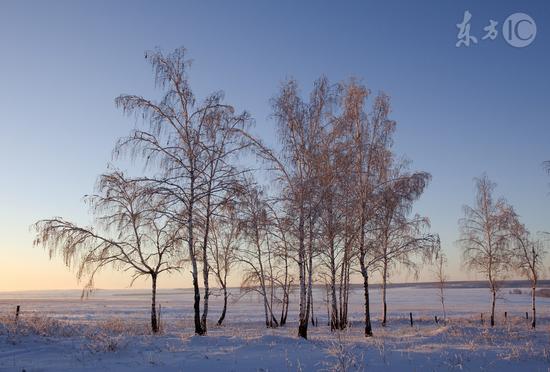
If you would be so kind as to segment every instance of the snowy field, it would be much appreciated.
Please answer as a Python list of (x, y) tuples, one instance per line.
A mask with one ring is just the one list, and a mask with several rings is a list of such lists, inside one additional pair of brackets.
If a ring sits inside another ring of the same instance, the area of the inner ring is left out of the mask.
[[(326, 325), (327, 317), (324, 290), (318, 289), (315, 294), (315, 314), (319, 322), (319, 327), (310, 327), (308, 341), (296, 338), (297, 299), (293, 297), (287, 326), (277, 329), (265, 329), (263, 322), (263, 310), (260, 298), (254, 295), (239, 296), (239, 290), (233, 290), (224, 327), (214, 326), (219, 314), (221, 297), (214, 297), (212, 301), (208, 337), (193, 336), (192, 319), (192, 295), (190, 290), (160, 290), (159, 301), (162, 306), (162, 335), (152, 336), (149, 332), (150, 293), (145, 290), (98, 290), (88, 300), (80, 301), (80, 291), (0, 292), (0, 371), (92, 371), (101, 370), (134, 371), (156, 370), (165, 371), (314, 371), (318, 370), (419, 371), (457, 370), (476, 371), (550, 371), (550, 298), (538, 298), (538, 326), (536, 332), (530, 329), (524, 313), (530, 310), (529, 290), (523, 289), (521, 294), (513, 294), (505, 287), (497, 303), (497, 326), (492, 329), (480, 321), (481, 311), (488, 320), (489, 290), (484, 288), (448, 288), (446, 305), (450, 321), (445, 325), (435, 323), (434, 316), (443, 317), (436, 288), (417, 287), (389, 288), (388, 295), (389, 325), (383, 329), (380, 325), (380, 292), (376, 288), (371, 292), (375, 337), (368, 339), (363, 338), (363, 294), (359, 287), (350, 294), (350, 317), (353, 323), (348, 330), (332, 334)], [(16, 304), (21, 306), (20, 320), (16, 326), (14, 320)], [(409, 323), (409, 312), (413, 313), (415, 322), (412, 328)]]

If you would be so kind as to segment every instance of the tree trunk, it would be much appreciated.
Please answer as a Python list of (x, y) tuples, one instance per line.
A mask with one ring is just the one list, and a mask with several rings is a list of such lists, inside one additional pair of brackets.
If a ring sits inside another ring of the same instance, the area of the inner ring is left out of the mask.
[(261, 246), (259, 232), (257, 224), (255, 227), (255, 240), (256, 250), (259, 272), (257, 272), (261, 294), (263, 298), (263, 302), (265, 319), (265, 324), (267, 328), (270, 328), (272, 323), (271, 314), (268, 309), (268, 305), (267, 292), (265, 282), (265, 277), (266, 277), (263, 265), (262, 256)]
[(306, 317), (305, 321), (307, 325), (308, 322), (311, 311), (312, 313), (312, 305), (313, 307), (312, 300), (312, 270), (311, 266), (312, 262), (312, 257), (313, 256), (309, 255), (308, 275), (307, 288), (307, 296), (306, 313)]
[(306, 294), (305, 275), (304, 271), (305, 271), (303, 259), (303, 254), (299, 254), (300, 258), (299, 257), (300, 294), (300, 310), (299, 319), (298, 336), (307, 339), (307, 333), (308, 323), (306, 309)]
[(361, 267), (361, 274), (363, 277), (363, 288), (365, 299), (365, 337), (372, 337), (372, 325), (370, 319), (370, 309), (369, 286), (369, 274), (365, 265), (364, 253), (361, 253), (359, 260), (359, 264)]
[(221, 326), (224, 320), (226, 313), (228, 296), (227, 287), (224, 283), (224, 285), (222, 285), (224, 296), (224, 300), (222, 312), (219, 319), (218, 318), (217, 325), (220, 326)]
[(338, 315), (337, 326), (339, 330), (343, 329), (343, 315), (344, 293), (344, 273), (345, 259), (346, 259), (344, 254), (344, 257), (342, 261), (341, 266), (339, 281), (338, 294)]
[(309, 296), (309, 300), (311, 305), (310, 308), (311, 312), (310, 310), (311, 322), (312, 326), (316, 326), (316, 324), (314, 318), (313, 298), (312, 292), (313, 291), (310, 291)]
[(535, 304), (536, 302), (535, 298), (536, 294), (536, 286), (533, 286), (532, 289), (532, 328), (534, 329), (536, 326), (536, 308)]
[(151, 314), (151, 327), (152, 331), (154, 334), (158, 333), (159, 329), (159, 325), (157, 320), (156, 301), (157, 278), (157, 276), (156, 272), (155, 274), (151, 274), (152, 284), (152, 293)]
[(330, 310), (329, 303), (330, 305), (329, 294), (329, 286), (327, 282), (325, 282), (326, 303), (327, 317), (327, 326), (330, 326)]
[(200, 335), (204, 335), (204, 331), (201, 324), (200, 303), (200, 290), (198, 282), (198, 272), (197, 263), (194, 246), (194, 226), (193, 222), (194, 204), (194, 174), (191, 172), (190, 189), (190, 200), (188, 208), (188, 248), (192, 266), (192, 274), (194, 294), (194, 316), (195, 334)]
[(383, 317), (382, 326), (386, 326), (387, 322), (387, 306), (386, 297), (387, 277), (387, 263), (388, 262), (384, 261), (383, 274), (382, 294), (383, 304)]
[(211, 189), (209, 185), (206, 207), (206, 216), (204, 233), (202, 245), (203, 277), (204, 292), (203, 303), (203, 313), (201, 319), (201, 323), (203, 334), (207, 334), (207, 319), (209, 307), (209, 297), (210, 293), (209, 288), (209, 270), (207, 248), (209, 236), (211, 213), (211, 195), (210, 197)]
[(271, 320), (271, 328), (276, 328), (280, 325), (279, 324), (271, 309), (271, 307), (270, 306)]
[(312, 268), (313, 262), (313, 224), (310, 216), (309, 225), (309, 231), (308, 252), (308, 264), (306, 264), (308, 277), (307, 278), (307, 291), (308, 291), (307, 295), (306, 314), (305, 323), (307, 328), (309, 313), (310, 315), (310, 310), (313, 304), (311, 303), (312, 297), (312, 280), (313, 266)]
[(288, 275), (288, 258), (286, 244), (285, 242), (285, 254), (284, 258), (285, 266), (284, 278), (283, 291), (283, 299), (282, 304), (280, 321), (280, 325), (283, 326), (286, 324), (286, 320), (288, 311), (289, 295), (288, 290), (289, 292)]
[(338, 312), (336, 293), (336, 271), (334, 259), (334, 253), (333, 242), (331, 242), (331, 260), (330, 264), (331, 264), (330, 280), (331, 302), (331, 331), (339, 329), (338, 320), (339, 317)]
[(492, 292), (492, 300), (491, 317), (491, 321), (490, 319), (491, 326), (492, 328), (495, 324), (495, 311), (496, 295), (496, 291), (493, 287)]
[(264, 302), (264, 303), (265, 323), (267, 328), (270, 328), (271, 326), (271, 320), (270, 315), (268, 309), (268, 304), (267, 297), (265, 292), (265, 288), (262, 289), (262, 294)]
[(305, 263), (305, 232), (304, 215), (301, 211), (298, 231), (299, 237), (298, 257), (299, 275), (300, 294), (299, 311), (299, 317), (298, 336), (307, 339), (308, 318), (308, 314), (306, 310), (306, 304), (307, 300), (306, 293), (306, 280), (305, 276), (306, 272)]
[(285, 291), (283, 295), (283, 300), (281, 312), (280, 325), (283, 326), (286, 324), (287, 317), (288, 311), (288, 304), (289, 302), (287, 289), (283, 290)]
[(363, 275), (364, 283), (364, 289), (365, 311), (365, 337), (372, 337), (373, 335), (371, 322), (370, 315), (370, 306), (369, 293), (368, 274), (366, 269), (363, 263), (361, 270)]
[(365, 337), (372, 337), (373, 335), (370, 314), (369, 284), (368, 281), (368, 270), (365, 264), (366, 249), (365, 246), (365, 220), (364, 213), (365, 207), (362, 203), (361, 224), (361, 232), (359, 249), (360, 251), (359, 261), (360, 265), (361, 273), (363, 277), (364, 292), (365, 310)]
[(196, 261), (192, 259), (193, 272), (192, 276), (193, 276), (194, 300), (194, 316), (195, 334), (200, 335), (204, 335), (204, 331), (203, 331), (201, 322), (200, 313), (200, 289), (198, 283), (198, 279), (196, 271)]
[[(204, 261), (203, 266), (203, 282), (204, 288), (203, 307), (203, 311), (201, 319), (201, 325), (203, 334), (207, 334), (207, 319), (209, 304), (209, 279), (208, 281), (209, 274), (208, 263)], [(206, 260), (206, 250), (204, 248), (203, 259)]]
[(446, 310), (445, 305), (444, 290), (443, 283), (440, 283), (440, 298), (442, 306), (443, 314), (443, 319), (446, 323)]
[(269, 277), (269, 291), (270, 289), (269, 298), (269, 304), (270, 324), (270, 328), (274, 328), (279, 326), (279, 324), (275, 316), (274, 317), (273, 305), (275, 293), (274, 294), (275, 286), (275, 285), (273, 273), (273, 267), (271, 258), (272, 252), (271, 254), (271, 249), (268, 248), (268, 255)]
[(349, 266), (348, 262), (349, 262), (347, 254), (342, 267), (346, 268), (343, 270), (343, 294), (340, 306), (340, 329), (345, 329), (348, 325), (348, 311), (349, 289)]

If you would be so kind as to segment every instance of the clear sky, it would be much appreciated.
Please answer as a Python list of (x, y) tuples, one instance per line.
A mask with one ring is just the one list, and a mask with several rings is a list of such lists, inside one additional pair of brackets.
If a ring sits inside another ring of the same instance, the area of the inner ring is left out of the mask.
[[(156, 97), (150, 65), (143, 59), (144, 51), (158, 46), (167, 51), (184, 45), (194, 61), (190, 76), (193, 87), (199, 96), (221, 89), (237, 108), (249, 110), (257, 122), (255, 132), (273, 142), (274, 132), (268, 102), (282, 80), (292, 76), (300, 82), (304, 92), (308, 92), (314, 79), (325, 73), (333, 82), (353, 76), (359, 77), (375, 92), (382, 90), (392, 97), (394, 119), (398, 121), (395, 150), (413, 160), (413, 167), (431, 172), (434, 179), (415, 210), (431, 218), (433, 231), (438, 232), (449, 258), (451, 279), (476, 279), (461, 269), (459, 252), (455, 244), (462, 204), (474, 202), (473, 178), (485, 171), (498, 185), (497, 192), (507, 197), (533, 231), (550, 230), (550, 180), (540, 164), (550, 158), (550, 1), (449, 1), (234, 1), (0, 1), (0, 290), (78, 288), (74, 275), (57, 260), (50, 261), (43, 249), (33, 247), (29, 226), (38, 219), (59, 216), (86, 224), (90, 219), (81, 198), (92, 191), (96, 178), (106, 167), (114, 141), (131, 129), (134, 123), (114, 107), (113, 98), (124, 92)], [(527, 13), (537, 24), (536, 39), (526, 48), (513, 48), (504, 40), (501, 27), (508, 15), (518, 12)], [(479, 42), (469, 47), (456, 48), (458, 27), (467, 9), (472, 15), (470, 32)], [(126, 276), (107, 272), (96, 283), (101, 288), (124, 288), (129, 283)], [(182, 287), (191, 285), (189, 273), (161, 280), (161, 287)], [(498, 21), (498, 38), (482, 40), (490, 19)]]

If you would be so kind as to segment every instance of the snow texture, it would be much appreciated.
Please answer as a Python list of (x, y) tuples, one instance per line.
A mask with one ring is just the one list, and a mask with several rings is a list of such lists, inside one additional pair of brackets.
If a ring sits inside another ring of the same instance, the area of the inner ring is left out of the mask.
[[(315, 313), (320, 325), (309, 329), (309, 340), (297, 339), (297, 297), (293, 294), (288, 325), (277, 329), (265, 329), (261, 299), (253, 293), (241, 296), (238, 289), (233, 289), (224, 327), (214, 325), (220, 310), (221, 296), (213, 296), (208, 336), (193, 336), (192, 319), (192, 292), (186, 289), (160, 290), (158, 296), (162, 309), (162, 333), (156, 337), (149, 333), (150, 293), (146, 290), (98, 290), (88, 300), (80, 301), (80, 291), (0, 292), (0, 371), (7, 371), (181, 371), (419, 371), (461, 370), (492, 371), (548, 371), (550, 367), (550, 318), (548, 314), (550, 298), (537, 298), (539, 316), (536, 330), (531, 329), (524, 313), (530, 311), (529, 290), (523, 289), (520, 295), (504, 288), (497, 302), (497, 326), (493, 328), (481, 323), (481, 312), (488, 320), (489, 294), (488, 288), (448, 288), (446, 305), (450, 321), (436, 324), (434, 316), (442, 317), (437, 289), (424, 286), (388, 289), (389, 325), (383, 329), (380, 325), (380, 292), (376, 288), (371, 292), (375, 336), (367, 339), (363, 336), (363, 297), (361, 288), (353, 288), (350, 297), (350, 316), (352, 323), (347, 331), (331, 333), (328, 326), (324, 290), (319, 288), (314, 291)], [(14, 322), (16, 305), (22, 306), (18, 322)], [(409, 312), (413, 312), (414, 326), (409, 325)]]

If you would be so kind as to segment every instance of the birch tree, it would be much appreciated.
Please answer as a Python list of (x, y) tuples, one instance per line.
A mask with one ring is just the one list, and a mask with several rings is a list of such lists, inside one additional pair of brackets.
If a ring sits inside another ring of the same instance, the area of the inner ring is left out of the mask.
[(275, 314), (274, 304), (276, 300), (276, 281), (275, 254), (274, 247), (271, 241), (269, 231), (272, 225), (268, 213), (267, 203), (263, 191), (254, 185), (250, 185), (248, 191), (242, 198), (240, 202), (240, 221), (243, 231), (244, 241), (239, 253), (239, 260), (243, 265), (243, 277), (241, 286), (246, 292), (255, 291), (261, 295), (263, 303), (266, 327), (273, 328), (280, 326), (274, 314)]
[(382, 277), (383, 326), (387, 325), (387, 301), (386, 297), (388, 280), (392, 269), (399, 265), (408, 269), (417, 270), (417, 262), (414, 258), (430, 259), (438, 245), (438, 236), (426, 232), (430, 226), (428, 218), (417, 215), (409, 217), (414, 202), (421, 196), (429, 181), (430, 175), (424, 172), (419, 172), (411, 174), (404, 173), (400, 165), (389, 175), (393, 178), (379, 193), (379, 203), (377, 215), (375, 219), (377, 227), (378, 247), (378, 254), (380, 258), (380, 269)]
[(280, 203), (281, 199), (277, 200), (271, 200), (265, 205), (268, 209), (268, 213), (270, 220), (270, 226), (269, 235), (271, 239), (274, 250), (275, 259), (278, 263), (277, 268), (277, 273), (275, 276), (277, 288), (282, 295), (281, 302), (279, 325), (284, 326), (287, 321), (290, 299), (294, 278), (291, 265), (294, 261), (292, 260), (291, 235), (290, 229), (291, 227), (291, 219), (283, 213), (277, 205)]
[(375, 254), (376, 238), (373, 233), (376, 229), (374, 218), (377, 208), (376, 193), (384, 184), (384, 176), (387, 172), (391, 155), (392, 137), (396, 126), (395, 122), (389, 119), (390, 105), (389, 99), (384, 93), (375, 98), (371, 112), (368, 112), (367, 101), (369, 94), (368, 89), (354, 81), (346, 86), (346, 96), (344, 102), (346, 122), (349, 123), (352, 134), (353, 154), (353, 172), (355, 176), (350, 190), (353, 197), (355, 207), (354, 214), (357, 224), (357, 246), (360, 272), (363, 279), (365, 327), (364, 332), (366, 337), (373, 336), (370, 314), (369, 278), (379, 262), (379, 257)]
[(448, 277), (446, 272), (447, 258), (445, 254), (441, 251), (438, 251), (435, 260), (435, 276), (438, 288), (438, 292), (440, 301), (442, 306), (443, 318), (444, 322), (448, 319), (446, 318), (445, 297), (445, 293)]
[(460, 232), (460, 238), (458, 242), (462, 248), (464, 264), (470, 269), (482, 274), (488, 281), (491, 294), (491, 326), (495, 325), (495, 309), (497, 293), (499, 289), (499, 283), (512, 268), (511, 232), (510, 231), (513, 211), (504, 198), (494, 199), (493, 195), (496, 184), (490, 180), (485, 173), (480, 178), (476, 178), (476, 195), (474, 207), (464, 206), (464, 218), (459, 220)]
[(229, 295), (228, 288), (228, 276), (238, 261), (238, 251), (241, 240), (242, 230), (238, 220), (234, 208), (234, 204), (224, 208), (223, 213), (219, 216), (213, 219), (211, 226), (211, 233), (208, 245), (211, 259), (209, 260), (210, 269), (222, 291), (223, 299), (223, 306), (220, 317), (217, 322), (218, 326), (222, 325), (226, 315)]
[[(236, 167), (236, 157), (247, 145), (243, 133), (251, 120), (246, 112), (237, 114), (232, 106), (224, 103), (223, 92), (212, 93), (202, 101), (197, 100), (190, 86), (187, 71), (190, 65), (185, 49), (181, 48), (167, 55), (157, 50), (146, 54), (146, 58), (152, 64), (157, 86), (165, 91), (160, 101), (150, 100), (137, 95), (120, 95), (115, 102), (126, 114), (134, 114), (143, 121), (144, 126), (139, 126), (126, 137), (119, 141), (114, 151), (115, 157), (128, 152), (132, 158), (142, 158), (153, 172), (143, 179), (153, 183), (166, 199), (164, 214), (185, 230), (186, 252), (191, 265), (191, 272), (194, 294), (194, 322), (196, 335), (207, 334), (207, 318), (209, 306), (209, 263), (208, 250), (210, 235), (210, 223), (217, 210), (238, 193), (238, 184), (235, 180), (243, 170)], [(201, 292), (198, 279), (201, 274), (203, 287), (203, 311), (201, 316)], [(203, 265), (199, 273), (199, 264)]]
[(318, 146), (313, 163), (315, 171), (316, 185), (320, 200), (318, 210), (319, 259), (326, 274), (325, 278), (328, 282), (330, 293), (330, 322), (331, 330), (344, 329), (347, 325), (347, 307), (349, 291), (350, 273), (353, 254), (352, 250), (355, 237), (354, 216), (350, 215), (350, 208), (349, 183), (354, 182), (351, 167), (353, 156), (349, 141), (350, 137), (349, 126), (342, 114), (342, 90), (340, 84), (326, 90), (325, 99), (327, 105), (334, 106), (324, 111), (327, 117), (320, 131)]
[(519, 273), (529, 280), (531, 286), (532, 320), (531, 322), (532, 328), (536, 328), (536, 292), (538, 281), (544, 269), (544, 259), (546, 252), (544, 245), (541, 239), (536, 239), (523, 224), (519, 223), (519, 216), (515, 216), (511, 229), (511, 234), (513, 241), (513, 261), (515, 266)]
[(287, 242), (295, 254), (293, 258), (298, 265), (299, 309), (298, 336), (306, 339), (312, 298), (313, 258), (317, 250), (316, 243), (316, 234), (318, 219), (319, 196), (316, 192), (314, 161), (322, 122), (325, 118), (327, 79), (319, 79), (315, 84), (308, 103), (300, 97), (297, 81), (291, 80), (284, 83), (276, 97), (272, 100), (273, 116), (277, 123), (282, 150), (278, 153), (270, 149), (258, 139), (250, 138), (259, 156), (268, 162), (270, 170), (274, 173), (281, 188), (280, 193), (282, 199), (284, 214), (289, 217), (289, 234)]
[[(407, 222), (408, 232), (401, 234), (401, 244), (395, 244), (395, 251), (390, 255), (388, 243), (385, 255), (381, 238), (381, 217), (384, 204), (383, 191), (387, 194), (389, 190), (408, 190), (403, 186), (408, 185), (409, 194), (400, 196), (399, 209), (402, 215), (406, 215), (415, 198), (419, 197), (428, 181), (429, 175), (423, 172), (400, 174), (391, 173), (394, 156), (392, 148), (396, 123), (389, 118), (391, 107), (389, 97), (382, 93), (374, 97), (371, 107), (368, 106), (369, 90), (353, 79), (341, 85), (342, 97), (340, 102), (342, 113), (339, 119), (348, 134), (347, 146), (348, 156), (351, 161), (346, 175), (347, 183), (344, 194), (350, 202), (347, 214), (350, 227), (345, 235), (352, 238), (359, 264), (359, 270), (363, 279), (365, 325), (364, 336), (372, 336), (370, 313), (369, 279), (373, 272), (381, 269), (385, 258), (389, 267), (391, 262), (402, 260), (433, 245), (435, 236), (426, 234), (413, 237), (413, 232), (419, 233), (425, 225), (426, 220), (419, 218), (415, 221), (410, 219), (400, 219)], [(413, 192), (416, 187), (417, 193)], [(399, 239), (395, 238), (396, 243)]]
[(132, 284), (139, 276), (151, 279), (152, 292), (151, 299), (151, 327), (153, 334), (159, 331), (156, 303), (157, 282), (160, 274), (179, 270), (181, 262), (178, 249), (181, 242), (178, 226), (158, 212), (162, 207), (161, 200), (149, 186), (137, 181), (126, 179), (121, 172), (102, 175), (98, 184), (98, 194), (86, 197), (94, 216), (94, 227), (82, 227), (58, 217), (39, 221), (34, 226), (37, 234), (34, 245), (41, 245), (48, 249), (50, 256), (61, 255), (68, 267), (76, 267), (78, 280), (86, 279), (84, 290), (92, 290), (96, 273), (107, 267), (132, 273)]

